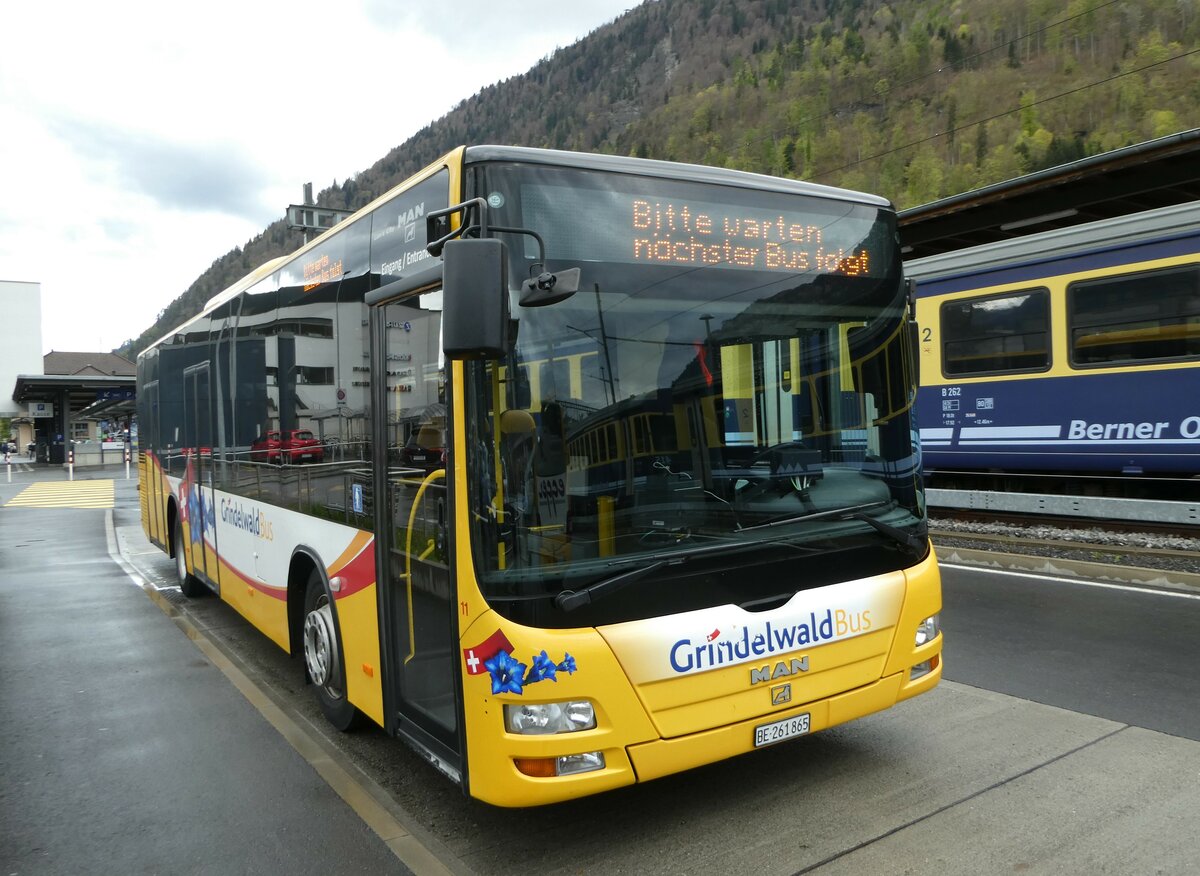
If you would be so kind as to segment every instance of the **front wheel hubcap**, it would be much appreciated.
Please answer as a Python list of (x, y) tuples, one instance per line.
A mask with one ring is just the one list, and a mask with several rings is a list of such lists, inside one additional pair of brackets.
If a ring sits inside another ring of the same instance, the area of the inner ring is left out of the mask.
[(327, 602), (316, 607), (307, 615), (304, 625), (304, 654), (308, 672), (313, 683), (326, 688), (331, 687), (338, 675), (338, 668), (332, 612)]

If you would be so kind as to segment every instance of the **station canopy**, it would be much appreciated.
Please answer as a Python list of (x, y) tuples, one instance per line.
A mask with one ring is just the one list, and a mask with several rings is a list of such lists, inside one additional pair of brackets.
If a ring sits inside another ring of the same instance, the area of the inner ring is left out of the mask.
[(43, 358), (43, 374), (21, 374), (17, 376), (12, 397), (19, 405), (29, 406), (39, 402), (54, 405), (56, 418), (65, 398), (70, 420), (87, 419), (126, 419), (132, 417), (136, 404), (136, 365), (125, 358), (112, 353), (90, 352), (60, 352), (52, 351)]
[(1193, 129), (1151, 141), (1100, 154), (909, 209), (898, 214), (903, 257), (906, 261), (1040, 232), (1200, 200), (1200, 129)]

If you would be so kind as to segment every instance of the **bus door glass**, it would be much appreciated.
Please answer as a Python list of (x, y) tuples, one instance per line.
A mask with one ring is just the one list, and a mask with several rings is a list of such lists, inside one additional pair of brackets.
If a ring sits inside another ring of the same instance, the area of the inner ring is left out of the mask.
[(378, 455), (378, 464), (386, 466), (386, 501), (381, 503), (377, 525), (378, 550), (384, 553), (382, 582), (392, 674), (400, 728), (419, 739), (457, 767), (457, 698), (455, 694), (456, 604), (448, 562), (448, 492), (447, 488), (448, 416), (441, 348), (441, 292), (434, 292), (382, 306), (382, 324), (371, 334), (377, 346), (372, 361), (373, 374), (385, 385), (384, 421), (379, 428), (386, 429), (386, 452)]
[[(161, 464), (163, 457), (159, 434), (159, 380), (154, 380), (146, 383), (138, 393), (140, 437), (139, 467), (146, 467), (152, 474), (141, 482), (146, 485), (141, 497), (144, 507), (143, 517), (148, 534), (161, 545), (168, 545), (169, 533), (165, 531), (166, 511), (163, 490), (164, 481), (152, 467), (151, 452), (157, 453)], [(149, 362), (149, 357), (144, 361)]]
[(208, 360), (184, 369), (183, 440), (183, 454), (185, 462), (185, 471), (180, 501), (185, 504), (184, 513), (189, 524), (188, 534), (190, 550), (195, 573), (204, 576), (215, 584), (218, 576), (215, 548), (215, 538), (212, 457), (212, 400), (210, 364)]

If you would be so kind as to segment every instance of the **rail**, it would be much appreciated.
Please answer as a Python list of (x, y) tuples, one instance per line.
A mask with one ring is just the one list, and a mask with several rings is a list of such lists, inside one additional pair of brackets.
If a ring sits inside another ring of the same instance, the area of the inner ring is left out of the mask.
[(1121, 520), (1170, 525), (1200, 525), (1200, 502), (1193, 502), (1042, 494), (960, 490), (931, 488), (925, 492), (928, 507), (1006, 513)]

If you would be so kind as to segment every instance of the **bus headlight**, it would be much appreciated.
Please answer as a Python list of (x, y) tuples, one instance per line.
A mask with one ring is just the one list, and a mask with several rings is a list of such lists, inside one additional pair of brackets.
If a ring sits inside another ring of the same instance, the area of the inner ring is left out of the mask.
[(915, 637), (915, 646), (919, 647), (926, 644), (934, 639), (939, 634), (940, 626), (939, 615), (936, 614), (923, 620), (917, 627)]
[[(940, 634), (940, 620), (938, 614), (925, 618), (918, 626), (915, 635), (915, 647), (920, 647), (932, 641)], [(930, 659), (912, 666), (910, 670), (910, 682), (931, 673), (939, 664), (939, 658), (936, 654)]]
[(537, 704), (525, 703), (504, 705), (505, 726), (509, 732), (525, 735), (536, 735), (574, 732), (596, 728), (595, 709), (589, 701), (567, 701), (563, 702)]
[(606, 764), (603, 752), (597, 751), (559, 757), (556, 760), (556, 775), (561, 776), (605, 769)]
[(576, 754), (546, 758), (515, 758), (514, 763), (518, 771), (525, 775), (537, 778), (551, 778), (601, 770), (605, 770), (606, 762), (603, 751), (594, 751)]

